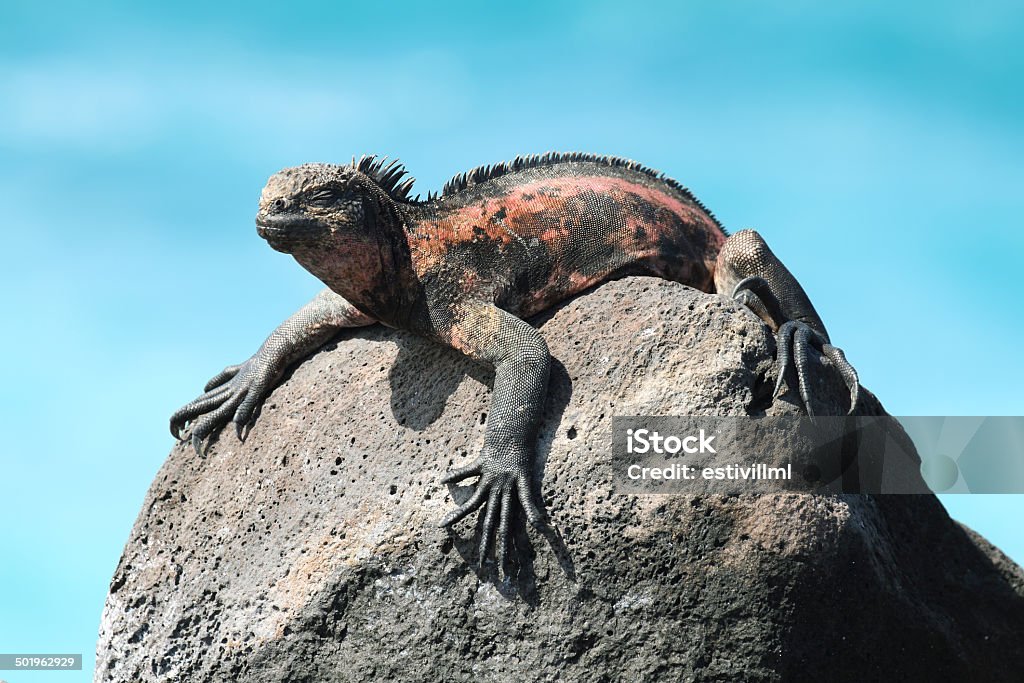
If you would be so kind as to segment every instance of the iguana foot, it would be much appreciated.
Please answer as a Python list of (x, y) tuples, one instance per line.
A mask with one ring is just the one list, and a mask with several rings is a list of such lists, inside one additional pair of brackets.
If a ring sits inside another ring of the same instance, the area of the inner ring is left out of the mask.
[(474, 476), (479, 476), (473, 495), (457, 509), (448, 514), (438, 526), (448, 527), (483, 506), (482, 516), (483, 520), (479, 550), (479, 559), (481, 566), (485, 562), (490, 545), (491, 535), (495, 534), (495, 550), (499, 569), (503, 569), (505, 565), (511, 515), (514, 499), (518, 499), (528, 521), (535, 527), (542, 528), (542, 515), (532, 499), (529, 477), (525, 457), (497, 458), (484, 454), (472, 463), (448, 474), (442, 479), (442, 483), (455, 483)]
[(848, 362), (842, 349), (830, 344), (825, 337), (804, 322), (791, 320), (782, 324), (778, 331), (777, 339), (779, 370), (773, 396), (781, 395), (786, 374), (792, 363), (797, 377), (799, 392), (809, 416), (815, 417), (810, 399), (809, 384), (810, 348), (814, 346), (833, 363), (839, 372), (850, 392), (850, 414), (855, 410), (859, 396), (859, 378), (853, 366)]
[(815, 347), (835, 365), (850, 392), (850, 414), (855, 409), (859, 395), (859, 377), (840, 348), (832, 345), (824, 334), (805, 322), (797, 320), (787, 320), (780, 303), (772, 291), (770, 284), (763, 278), (755, 276), (742, 279), (733, 289), (733, 298), (751, 310), (777, 331), (777, 340), (779, 371), (773, 394), (774, 398), (782, 393), (785, 377), (790, 365), (795, 369), (799, 392), (809, 415), (814, 418), (809, 389), (810, 347)]
[(763, 278), (756, 276), (752, 276), (744, 279), (737, 283), (732, 293), (732, 298), (752, 311), (768, 324), (777, 329), (786, 319), (778, 300), (772, 292), (770, 284)]
[(242, 430), (251, 420), (258, 406), (279, 374), (272, 364), (264, 362), (256, 355), (240, 365), (229, 366), (215, 376), (205, 385), (203, 394), (178, 410), (170, 417), (170, 432), (176, 439), (183, 440), (181, 432), (188, 423), (192, 423), (191, 442), (197, 453), (202, 455), (202, 442), (213, 432), (231, 421), (235, 422), (237, 435), (242, 438)]

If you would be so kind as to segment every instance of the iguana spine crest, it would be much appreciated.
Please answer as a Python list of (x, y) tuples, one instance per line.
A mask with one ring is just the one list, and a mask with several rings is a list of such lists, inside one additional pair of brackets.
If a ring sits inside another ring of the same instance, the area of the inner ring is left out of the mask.
[(353, 156), (352, 167), (370, 177), (394, 200), (409, 204), (421, 204), (451, 196), (485, 182), (519, 171), (564, 163), (586, 162), (608, 167), (623, 168), (642, 173), (669, 186), (682, 194), (708, 215), (724, 233), (728, 236), (720, 220), (686, 187), (672, 178), (650, 167), (627, 158), (581, 152), (558, 152), (550, 151), (542, 154), (520, 155), (509, 161), (481, 165), (455, 175), (445, 183), (440, 193), (428, 192), (426, 200), (422, 200), (420, 195), (410, 196), (416, 178), (411, 177), (401, 180), (409, 173), (397, 158), (388, 163), (388, 156), (364, 155), (357, 160)]

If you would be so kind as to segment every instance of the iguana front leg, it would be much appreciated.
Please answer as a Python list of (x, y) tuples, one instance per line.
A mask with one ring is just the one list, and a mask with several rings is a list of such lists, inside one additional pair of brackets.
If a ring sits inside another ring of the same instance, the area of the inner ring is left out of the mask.
[(836, 367), (851, 392), (850, 413), (858, 402), (859, 380), (856, 372), (840, 348), (832, 345), (824, 325), (800, 284), (769, 248), (761, 236), (753, 230), (742, 230), (729, 237), (718, 256), (715, 273), (716, 290), (722, 294), (729, 294), (751, 309), (777, 332), (779, 369), (774, 395), (781, 393), (787, 370), (791, 364), (795, 370), (800, 394), (809, 415), (814, 416), (810, 401), (809, 382), (810, 348), (815, 345)]
[(193, 422), (191, 440), (197, 452), (201, 452), (202, 442), (207, 436), (230, 420), (234, 422), (240, 439), (244, 427), (252, 418), (257, 408), (275, 383), (292, 363), (312, 353), (332, 338), (340, 329), (370, 325), (377, 321), (356, 309), (342, 297), (329, 289), (324, 289), (309, 302), (272, 332), (256, 353), (242, 364), (227, 367), (206, 384), (203, 394), (174, 413), (170, 420), (170, 431), (177, 439), (187, 423)]
[(443, 331), (446, 321), (441, 321), (439, 339), (474, 359), (494, 368), (494, 383), (482, 452), (474, 462), (452, 472), (443, 479), (444, 483), (457, 482), (472, 476), (479, 476), (473, 495), (440, 523), (447, 527), (484, 505), (480, 543), (480, 563), (484, 562), (496, 524), (496, 553), (500, 569), (504, 567), (513, 500), (518, 500), (528, 520), (537, 527), (542, 515), (533, 501), (530, 473), (536, 431), (546, 396), (550, 359), (548, 348), (539, 332), (526, 322), (490, 303), (469, 302), (458, 305), (452, 313), (454, 318), (447, 333)]

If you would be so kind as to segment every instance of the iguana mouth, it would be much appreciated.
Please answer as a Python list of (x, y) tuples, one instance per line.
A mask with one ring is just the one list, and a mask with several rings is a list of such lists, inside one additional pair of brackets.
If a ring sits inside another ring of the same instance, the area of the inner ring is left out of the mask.
[(273, 237), (288, 237), (300, 239), (320, 233), (322, 229), (320, 223), (316, 220), (292, 214), (294, 215), (257, 216), (256, 223), (258, 234), (265, 239)]

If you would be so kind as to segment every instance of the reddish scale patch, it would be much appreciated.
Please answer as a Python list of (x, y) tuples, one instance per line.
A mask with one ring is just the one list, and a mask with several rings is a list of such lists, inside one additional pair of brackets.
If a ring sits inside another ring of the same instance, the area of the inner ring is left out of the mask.
[(377, 290), (380, 286), (381, 256), (378, 248), (374, 243), (349, 240), (342, 244), (334, 243), (312, 247), (298, 246), (292, 254), (299, 263), (327, 285), (350, 301), (367, 305), (365, 293)]
[[(569, 270), (557, 254), (572, 238), (569, 222), (562, 219), (571, 205), (588, 206), (584, 195), (605, 195), (627, 209), (622, 219), (624, 227), (608, 234), (606, 243), (624, 253), (629, 262), (646, 261), (654, 272), (679, 274), (701, 271), (703, 275), (691, 285), (704, 288), (726, 236), (706, 213), (668, 193), (620, 178), (601, 176), (587, 176), (544, 179), (514, 188), (506, 195), (443, 213), (412, 231), (410, 242), (416, 271), (420, 276), (442, 264), (449, 248), (460, 243), (490, 242), (501, 252), (518, 243), (530, 245), (533, 240), (542, 241), (556, 259), (555, 270), (548, 285), (535, 294), (531, 309), (537, 310), (602, 281), (609, 273), (582, 273)], [(659, 263), (659, 239), (668, 237), (669, 241), (708, 245), (703, 258), (705, 268), (684, 268), (685, 264)], [(642, 220), (643, 210), (627, 210), (643, 203), (657, 208), (654, 223)], [(681, 232), (678, 219), (684, 224)]]

